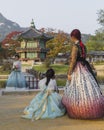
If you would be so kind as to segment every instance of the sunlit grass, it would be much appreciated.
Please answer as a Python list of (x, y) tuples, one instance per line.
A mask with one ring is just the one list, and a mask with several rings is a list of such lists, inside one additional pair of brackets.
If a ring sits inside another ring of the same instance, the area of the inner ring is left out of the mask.
[[(68, 70), (68, 65), (52, 65), (49, 67), (54, 69), (56, 74), (66, 74)], [(46, 65), (37, 65), (33, 67), (35, 70), (42, 72), (46, 72), (47, 69), (49, 69), (44, 66)]]
[(66, 84), (66, 79), (57, 79), (56, 83), (57, 81), (57, 86), (62, 87), (64, 87)]

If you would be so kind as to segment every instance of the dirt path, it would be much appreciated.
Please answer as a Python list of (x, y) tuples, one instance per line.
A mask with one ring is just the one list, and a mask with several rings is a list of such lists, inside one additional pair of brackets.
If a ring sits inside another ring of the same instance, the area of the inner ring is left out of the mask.
[(104, 65), (94, 65), (94, 67), (98, 70), (104, 70)]
[(33, 122), (30, 120), (23, 119), (21, 118), (22, 112), (25, 106), (27, 106), (30, 101), (34, 96), (35, 95), (7, 95), (9, 96), (5, 95), (7, 96), (0, 96), (0, 130), (104, 130), (104, 119), (94, 120), (79, 120), (69, 119), (67, 115), (64, 116), (60, 118), (55, 119), (51, 119), (41, 120), (35, 121)]
[(94, 65), (95, 68), (97, 72), (97, 75), (102, 76), (104, 76), (104, 65)]

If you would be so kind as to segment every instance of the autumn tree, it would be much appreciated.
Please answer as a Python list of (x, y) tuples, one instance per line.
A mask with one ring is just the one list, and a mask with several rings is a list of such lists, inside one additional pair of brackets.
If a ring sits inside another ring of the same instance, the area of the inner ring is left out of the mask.
[(4, 48), (8, 56), (10, 56), (14, 54), (15, 52), (15, 48), (20, 46), (20, 42), (15, 39), (17, 35), (19, 35), (21, 32), (14, 31), (16, 32), (12, 32), (6, 36), (6, 37), (2, 42), (2, 48)]
[(50, 58), (54, 59), (58, 54), (59, 53), (65, 53), (70, 50), (70, 44), (68, 44), (69, 41), (68, 34), (67, 34), (62, 31), (58, 31), (58, 33), (54, 33), (54, 39), (51, 40), (47, 42), (47, 48), (51, 49), (50, 50), (47, 55), (48, 58)]

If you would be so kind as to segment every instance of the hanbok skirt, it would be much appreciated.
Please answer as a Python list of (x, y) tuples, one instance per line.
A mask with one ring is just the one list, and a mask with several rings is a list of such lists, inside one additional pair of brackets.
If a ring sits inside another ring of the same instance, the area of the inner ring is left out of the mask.
[(72, 74), (72, 78), (70, 82), (71, 83), (68, 83), (65, 89), (64, 95), (62, 99), (62, 101), (66, 108), (69, 116), (73, 118), (82, 119), (93, 119), (100, 118), (104, 116), (104, 97), (101, 92), (101, 91), (96, 79), (93, 75), (89, 70), (91, 70), (91, 68), (89, 69), (87, 65), (82, 65), (81, 62), (78, 62), (76, 65), (76, 66), (73, 73)]
[(10, 75), (9, 76), (8, 81), (7, 79), (6, 90), (19, 90), (26, 89), (26, 81), (24, 76), (22, 72), (20, 71), (12, 71)]
[(64, 115), (66, 110), (61, 101), (62, 101), (62, 97), (57, 93), (55, 92), (51, 92), (51, 94), (48, 90), (44, 90), (44, 91), (38, 93), (33, 99), (30, 103), (31, 104), (24, 109), (24, 115), (21, 117), (23, 118), (35, 120), (49, 118), (53, 119), (54, 118), (59, 117)]

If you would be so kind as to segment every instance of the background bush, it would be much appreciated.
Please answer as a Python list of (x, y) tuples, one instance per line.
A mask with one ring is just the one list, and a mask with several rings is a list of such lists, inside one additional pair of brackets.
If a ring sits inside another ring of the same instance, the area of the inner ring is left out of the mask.
[(6, 80), (0, 80), (0, 88), (5, 88), (6, 86)]

